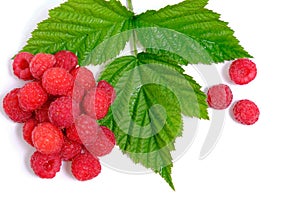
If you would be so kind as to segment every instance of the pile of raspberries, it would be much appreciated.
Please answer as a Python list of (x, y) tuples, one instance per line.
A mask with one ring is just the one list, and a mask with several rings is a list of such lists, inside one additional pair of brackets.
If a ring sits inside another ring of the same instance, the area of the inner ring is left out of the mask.
[(97, 120), (104, 118), (107, 114), (110, 107), (114, 100), (116, 95), (113, 87), (108, 82), (101, 80), (97, 84), (91, 71), (84, 67), (78, 66), (78, 57), (72, 52), (63, 50), (55, 54), (39, 53), (35, 55), (27, 52), (22, 52), (16, 55), (12, 63), (13, 73), (20, 79), (26, 81), (23, 87), (11, 90), (3, 99), (3, 108), (8, 117), (15, 122), (19, 123), (23, 123), (23, 137), (25, 141), (35, 149), (30, 160), (31, 168), (36, 175), (42, 178), (53, 178), (60, 169), (63, 161), (67, 161), (71, 162), (71, 171), (74, 177), (81, 181), (89, 180), (97, 176), (101, 171), (101, 167), (99, 157), (106, 155), (111, 152), (115, 145), (115, 138), (113, 133), (109, 128), (97, 125)]

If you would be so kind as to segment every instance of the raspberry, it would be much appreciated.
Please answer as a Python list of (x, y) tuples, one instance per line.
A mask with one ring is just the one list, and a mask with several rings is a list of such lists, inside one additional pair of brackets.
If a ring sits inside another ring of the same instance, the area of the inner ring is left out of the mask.
[(248, 59), (236, 59), (231, 65), (229, 69), (229, 75), (232, 81), (240, 85), (248, 84), (250, 82), (255, 78), (257, 74), (257, 70), (256, 65), (255, 63)]
[(45, 89), (49, 94), (54, 95), (67, 95), (72, 88), (74, 83), (72, 82), (74, 81), (72, 75), (65, 69), (55, 67), (57, 68), (51, 68), (47, 70), (44, 74), (42, 78), (42, 84)]
[(34, 152), (30, 159), (31, 167), (36, 175), (40, 177), (41, 178), (49, 178), (47, 179), (54, 178), (56, 174), (56, 173), (60, 171), (60, 169), (62, 162), (59, 154), (43, 154), (37, 151), (35, 152)]
[(73, 87), (74, 88), (70, 90), (67, 94), (67, 96), (69, 96), (73, 98), (73, 100), (75, 100), (77, 102), (81, 102), (85, 93), (85, 92), (84, 88), (74, 82)]
[(32, 146), (34, 146), (32, 140), (32, 132), (35, 127), (38, 123), (38, 121), (36, 119), (32, 118), (30, 119), (24, 123), (23, 127), (22, 131), (23, 129), (23, 138), (26, 142)]
[(72, 76), (73, 75), (75, 83), (80, 86), (81, 86), (87, 91), (96, 86), (96, 83), (92, 72), (86, 68), (84, 67), (78, 67), (71, 71)]
[(82, 148), (81, 144), (78, 143), (69, 139), (66, 137), (64, 137), (64, 142), (61, 151), (61, 156), (62, 160), (66, 161), (70, 161), (71, 160), (77, 155), (81, 152)]
[(259, 109), (255, 103), (249, 100), (248, 100), (244, 99), (246, 100), (241, 100), (236, 103), (233, 108), (233, 114), (235, 119), (242, 124), (249, 125), (251, 125), (257, 122), (259, 118), (260, 113)]
[(54, 55), (56, 59), (56, 62), (55, 67), (58, 67), (66, 69), (68, 71), (70, 71), (76, 67), (78, 63), (78, 59), (76, 55), (72, 52), (64, 50), (58, 52)]
[(73, 160), (71, 166), (71, 171), (74, 177), (80, 181), (84, 181), (92, 179), (99, 175), (101, 171), (101, 165), (99, 160), (88, 152), (86, 152), (76, 156)]
[(54, 55), (43, 53), (37, 53), (32, 59), (29, 66), (30, 70), (31, 73), (33, 77), (37, 79), (41, 79), (45, 71), (50, 68), (54, 67), (55, 63), (56, 63), (56, 59), (55, 59)]
[(33, 54), (26, 52), (22, 52), (18, 54), (17, 53), (16, 58), (15, 56), (12, 66), (13, 64), (13, 71), (16, 76), (21, 79), (26, 81), (28, 80), (32, 80), (33, 78), (33, 77), (30, 71), (29, 66), (29, 65), (31, 61), (34, 56)]
[(72, 99), (71, 97), (64, 96), (59, 98), (58, 98), (50, 104), (49, 110), (48, 113), (50, 122), (54, 125), (60, 128), (66, 128), (72, 125), (77, 117), (79, 116), (80, 112), (79, 104)]
[(97, 135), (97, 138), (93, 144), (91, 145), (86, 146), (86, 147), (90, 153), (91, 153), (95, 156), (103, 156), (109, 154), (112, 150), (115, 145), (116, 141), (115, 142), (115, 137), (112, 131), (106, 127), (105, 126), (101, 126)]
[(44, 122), (48, 122), (50, 121), (49, 119), (48, 112), (51, 101), (48, 97), (48, 101), (44, 104), (43, 103), (42, 107), (34, 111), (35, 115), (35, 119), (40, 123)]
[(10, 119), (15, 122), (22, 123), (26, 121), (31, 118), (32, 114), (32, 112), (25, 111), (20, 108), (18, 97), (18, 94), (20, 90), (20, 88), (16, 88), (11, 91), (4, 97), (3, 102), (3, 107), (5, 112)]
[[(87, 145), (94, 143), (97, 137), (98, 129), (99, 131), (99, 126), (96, 121), (96, 120), (88, 116), (88, 115), (83, 114), (77, 118), (75, 122), (75, 128), (80, 139), (82, 144)], [(73, 130), (74, 132), (74, 129)], [(68, 133), (67, 134), (68, 136)]]
[(32, 132), (32, 141), (34, 145), (35, 148), (40, 152), (44, 154), (49, 154), (56, 153), (60, 152), (61, 149), (63, 144), (63, 134), (61, 130), (60, 130), (55, 126), (48, 122), (44, 122), (37, 125)]
[(28, 82), (30, 83), (26, 83), (20, 90), (18, 94), (19, 103), (21, 108), (26, 111), (33, 111), (41, 107), (47, 100), (48, 99), (48, 95), (44, 90), (39, 82)]
[(111, 103), (110, 101), (107, 94), (102, 90), (98, 88), (96, 88), (89, 91), (84, 98), (83, 103), (83, 108), (86, 113), (87, 114), (92, 117), (96, 119), (101, 119), (105, 117), (108, 112)]
[(207, 93), (207, 100), (208, 104), (211, 108), (218, 109), (225, 109), (231, 104), (233, 97), (231, 89), (227, 85), (223, 84), (218, 84), (220, 85), (215, 85), (209, 88), (208, 92)]
[(77, 129), (75, 124), (73, 124), (73, 125), (67, 128), (66, 129), (66, 134), (67, 138), (71, 140), (80, 144), (82, 144), (82, 142), (78, 134)]
[(98, 88), (104, 91), (105, 91), (105, 92), (107, 95), (109, 99), (109, 102), (113, 103), (113, 101), (114, 101), (116, 97), (116, 93), (112, 85), (111, 85), (107, 82), (104, 80), (102, 80), (98, 82), (97, 87)]

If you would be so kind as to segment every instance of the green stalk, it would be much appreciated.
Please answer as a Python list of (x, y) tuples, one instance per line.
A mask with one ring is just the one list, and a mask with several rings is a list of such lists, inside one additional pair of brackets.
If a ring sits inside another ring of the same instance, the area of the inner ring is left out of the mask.
[(125, 1), (127, 2), (127, 8), (132, 12), (133, 12), (133, 8), (132, 1), (130, 0)]
[[(129, 43), (131, 51), (133, 52), (136, 57), (138, 53), (137, 46), (137, 42), (136, 44), (137, 38), (135, 30), (132, 31), (133, 34), (130, 40), (130, 43)], [(127, 6), (127, 7), (131, 12), (135, 12), (133, 10), (133, 5), (131, 0), (126, 0)]]

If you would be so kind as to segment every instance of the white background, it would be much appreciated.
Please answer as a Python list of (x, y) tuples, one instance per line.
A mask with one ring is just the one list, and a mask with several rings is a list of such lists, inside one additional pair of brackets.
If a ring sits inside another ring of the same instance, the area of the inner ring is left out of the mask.
[[(253, 82), (245, 86), (237, 86), (227, 82), (232, 88), (235, 100), (245, 98), (255, 101), (260, 108), (261, 114), (259, 122), (252, 126), (244, 126), (234, 122), (227, 111), (226, 119), (221, 138), (213, 152), (203, 160), (198, 159), (204, 135), (199, 132), (191, 147), (181, 159), (175, 162), (173, 170), (173, 179), (176, 189), (174, 193), (169, 187), (159, 176), (154, 174), (136, 175), (117, 172), (104, 166), (101, 174), (95, 179), (85, 182), (75, 181), (67, 171), (68, 166), (64, 165), (57, 177), (51, 180), (43, 180), (38, 178), (32, 173), (28, 163), (32, 149), (22, 141), (21, 126), (12, 122), (4, 115), (1, 107), (0, 160), (0, 199), (13, 199), (17, 198), (30, 199), (52, 199), (56, 198), (65, 199), (159, 199), (165, 198), (172, 199), (203, 199), (207, 200), (226, 199), (236, 200), (271, 199), (300, 199), (300, 142), (299, 119), (300, 112), (299, 103), (299, 56), (300, 36), (299, 22), (300, 16), (299, 7), (296, 0), (279, 1), (243, 0), (210, 0), (208, 7), (221, 14), (223, 19), (235, 30), (235, 36), (240, 40), (242, 45), (253, 55), (258, 68), (258, 76)], [(20, 50), (25, 44), (36, 24), (47, 17), (47, 11), (63, 2), (58, 0), (11, 0), (0, 2), (0, 90), (1, 104), (5, 94), (15, 87), (20, 87), (23, 83), (12, 76), (10, 58)], [(132, 0), (137, 14), (148, 9), (157, 9), (169, 4), (176, 4), (180, 0)]]

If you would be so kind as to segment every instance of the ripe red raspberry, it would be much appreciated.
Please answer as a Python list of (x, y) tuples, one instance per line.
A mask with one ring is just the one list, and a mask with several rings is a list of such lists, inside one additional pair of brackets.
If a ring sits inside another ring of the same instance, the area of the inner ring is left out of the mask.
[(74, 99), (75, 101), (80, 103), (82, 100), (84, 96), (85, 92), (84, 88), (83, 87), (79, 85), (74, 82), (73, 88), (67, 93), (67, 97), (68, 96), (72, 97), (73, 101)]
[(106, 155), (110, 153), (114, 147), (116, 142), (115, 137), (112, 131), (106, 127), (105, 126), (101, 126), (97, 135), (97, 138), (93, 144), (91, 145), (86, 146), (86, 147), (90, 153), (91, 153), (95, 156), (102, 156)]
[(37, 125), (32, 132), (32, 141), (34, 145), (35, 148), (40, 152), (44, 154), (49, 154), (56, 153), (60, 152), (61, 149), (63, 144), (63, 135), (62, 131), (55, 126), (48, 122), (44, 122)]
[(56, 62), (55, 56), (51, 54), (41, 53), (37, 53), (32, 59), (29, 66), (30, 70), (31, 73), (33, 77), (37, 79), (41, 79), (45, 71), (50, 68), (54, 67), (54, 66)]
[(44, 105), (43, 103), (42, 107), (34, 111), (35, 115), (35, 119), (40, 123), (44, 122), (48, 122), (50, 121), (49, 118), (48, 113), (50, 104), (52, 101), (51, 97), (50, 99), (49, 97), (48, 100)]
[(30, 159), (31, 167), (36, 175), (40, 177), (41, 178), (49, 178), (47, 179), (54, 178), (56, 174), (56, 173), (60, 171), (60, 166), (61, 168), (62, 161), (59, 154), (43, 154), (37, 151), (35, 152), (34, 152)]
[(256, 65), (255, 63), (248, 59), (236, 59), (231, 65), (229, 69), (229, 75), (232, 81), (240, 85), (248, 84), (250, 82), (255, 78), (257, 74), (257, 70)]
[(16, 58), (15, 56), (12, 66), (13, 64), (13, 71), (16, 76), (21, 79), (26, 81), (28, 80), (32, 80), (33, 78), (33, 77), (30, 71), (29, 66), (30, 63), (33, 57), (34, 57), (33, 54), (26, 52), (22, 52), (18, 54), (17, 53)]
[(25, 111), (20, 108), (18, 97), (18, 94), (20, 90), (20, 88), (16, 88), (11, 91), (4, 97), (3, 102), (3, 108), (5, 112), (10, 119), (15, 122), (22, 123), (26, 121), (31, 118), (32, 114), (32, 112)]
[(103, 80), (102, 80), (98, 82), (97, 87), (99, 89), (103, 90), (107, 95), (109, 99), (109, 102), (113, 103), (113, 101), (114, 101), (116, 97), (116, 93), (112, 85), (110, 85), (107, 81)]
[(72, 76), (73, 75), (75, 83), (78, 85), (82, 87), (87, 91), (96, 86), (96, 83), (92, 72), (86, 68), (84, 67), (78, 67), (71, 71)]
[(228, 85), (223, 84), (220, 84), (210, 87), (207, 93), (207, 100), (208, 104), (211, 108), (218, 109), (225, 109), (231, 104), (233, 97), (233, 95), (231, 90)]
[(80, 140), (83, 145), (88, 145), (94, 143), (97, 137), (98, 129), (99, 131), (99, 126), (96, 121), (96, 120), (88, 116), (89, 115), (82, 114), (76, 119), (75, 124), (75, 130), (74, 127), (70, 130), (74, 132), (69, 134), (67, 129), (67, 136), (70, 136), (68, 135), (73, 134), (73, 138), (76, 138), (76, 131)]
[(58, 52), (54, 55), (56, 59), (56, 62), (55, 67), (58, 67), (66, 69), (68, 71), (70, 71), (76, 67), (78, 63), (78, 59), (76, 55), (73, 52), (65, 50), (63, 50)]
[(76, 156), (73, 160), (71, 166), (71, 171), (73, 175), (77, 180), (82, 181), (86, 181), (94, 178), (100, 174), (101, 170), (101, 165), (99, 159), (98, 159), (89, 153), (87, 152), (86, 152)]
[(35, 127), (38, 123), (38, 121), (36, 119), (32, 118), (28, 120), (24, 123), (22, 131), (23, 131), (23, 138), (26, 142), (32, 146), (34, 146), (32, 140), (32, 132)]
[(42, 78), (42, 84), (45, 89), (48, 93), (48, 94), (55, 95), (67, 95), (72, 88), (74, 83), (73, 77), (66, 69), (60, 68), (54, 67), (56, 68), (51, 68), (46, 71), (45, 72)]
[(67, 138), (71, 140), (80, 144), (83, 144), (78, 134), (77, 129), (75, 123), (73, 125), (67, 128), (66, 129), (66, 134)]
[(107, 94), (102, 90), (98, 88), (97, 88), (90, 90), (85, 96), (83, 102), (83, 108), (86, 114), (96, 119), (100, 119), (104, 118), (107, 114), (111, 103)]
[(65, 128), (69, 127), (74, 123), (76, 118), (80, 115), (80, 111), (79, 104), (72, 99), (72, 98), (67, 96), (63, 96), (58, 98), (50, 104), (48, 113), (50, 122), (54, 125), (60, 128)]
[(18, 94), (18, 98), (20, 106), (24, 111), (33, 111), (40, 108), (47, 100), (48, 99), (48, 95), (39, 82), (28, 82), (30, 83), (26, 83), (20, 90)]
[(255, 103), (249, 100), (248, 100), (244, 99), (246, 100), (241, 100), (236, 103), (233, 108), (233, 114), (235, 119), (242, 124), (249, 125), (251, 125), (257, 122), (259, 118), (260, 113), (259, 109)]
[(61, 156), (62, 160), (66, 161), (70, 161), (71, 160), (77, 155), (81, 152), (82, 148), (81, 144), (78, 143), (69, 139), (66, 137), (64, 137), (64, 142), (61, 151)]

